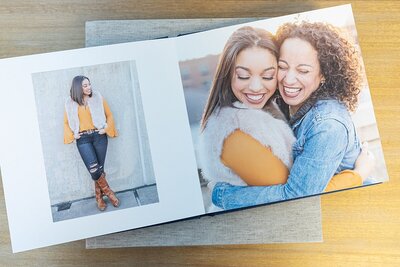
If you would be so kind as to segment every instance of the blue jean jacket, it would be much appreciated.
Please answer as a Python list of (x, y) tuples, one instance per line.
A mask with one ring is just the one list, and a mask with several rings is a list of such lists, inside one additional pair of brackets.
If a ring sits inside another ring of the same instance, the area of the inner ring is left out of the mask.
[(332, 176), (346, 169), (353, 169), (356, 160), (360, 152), (360, 142), (356, 133), (355, 128), (349, 113), (344, 105), (335, 100), (319, 100), (306, 111), (304, 115), (290, 125), (297, 139), (293, 146), (293, 156), (294, 162), (292, 167), (286, 184), (269, 186), (234, 186), (227, 183), (217, 183), (214, 188), (212, 194), (212, 201), (214, 205), (224, 209), (232, 209), (261, 204), (274, 202), (311, 195), (322, 193), (328, 184)]

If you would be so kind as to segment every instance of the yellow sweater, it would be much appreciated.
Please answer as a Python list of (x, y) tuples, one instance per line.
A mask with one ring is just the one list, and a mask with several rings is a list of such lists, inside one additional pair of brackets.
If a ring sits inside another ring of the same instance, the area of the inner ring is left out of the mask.
[[(249, 185), (256, 186), (266, 186), (286, 183), (289, 173), (287, 168), (280, 159), (275, 156), (270, 149), (264, 146), (251, 136), (239, 130), (236, 130), (225, 139), (221, 156), (221, 160), (223, 164), (235, 172), (245, 182)], [(325, 192), (333, 191), (362, 185), (362, 179), (359, 174), (351, 170), (346, 170), (332, 177), (329, 183), (325, 189)]]
[[(79, 132), (87, 130), (95, 129), (92, 119), (89, 107), (80, 105), (78, 108), (79, 126)], [(106, 133), (109, 137), (114, 137), (119, 136), (115, 128), (115, 125), (112, 113), (105, 99), (103, 97), (103, 105), (106, 118), (107, 128), (105, 129)], [(73, 142), (75, 138), (74, 139), (74, 134), (70, 127), (69, 127), (67, 114), (65, 110), (64, 115), (64, 144), (68, 144)]]

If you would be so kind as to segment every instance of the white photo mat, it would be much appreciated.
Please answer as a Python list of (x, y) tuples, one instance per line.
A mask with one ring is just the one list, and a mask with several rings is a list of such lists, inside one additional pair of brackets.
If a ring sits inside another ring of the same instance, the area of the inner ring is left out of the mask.
[[(0, 112), (2, 121), (13, 129), (12, 137), (8, 131), (1, 134), (1, 162), (3, 183), (6, 200), (13, 251), (15, 252), (126, 230), (199, 215), (204, 213), (204, 209), (190, 134), (173, 39), (122, 44), (105, 47), (98, 47), (7, 59), (0, 61), (0, 80), (4, 82), (4, 88), (13, 88), (18, 80), (18, 90), (1, 91)], [(53, 223), (39, 131), (33, 88), (31, 77), (32, 73), (123, 61), (132, 60), (136, 61), (142, 96), (143, 106), (159, 197), (159, 203), (143, 206)], [(34, 206), (27, 209), (23, 201), (28, 194)], [(9, 113), (15, 108), (14, 101), (8, 101), (8, 99), (18, 99), (19, 111)], [(160, 112), (159, 107), (163, 105), (164, 98), (172, 103)], [(161, 65), (169, 68), (154, 68)]]

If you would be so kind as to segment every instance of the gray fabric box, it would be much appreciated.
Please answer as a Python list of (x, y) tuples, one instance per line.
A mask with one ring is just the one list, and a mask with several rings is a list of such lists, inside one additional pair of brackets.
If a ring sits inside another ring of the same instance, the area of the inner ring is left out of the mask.
[[(92, 238), (86, 240), (86, 248), (136, 247), (159, 246), (219, 245), (226, 244), (290, 243), (295, 242), (322, 242), (322, 233), (320, 203), (320, 197), (311, 197), (309, 198), (292, 201), (211, 216), (207, 215), (203, 217), (165, 224)], [(137, 20), (93, 21), (86, 23), (86, 46), (94, 46), (178, 36), (190, 33), (252, 21), (258, 18), (234, 18), (230, 19), (192, 19), (182, 20), (178, 19), (158, 20)]]

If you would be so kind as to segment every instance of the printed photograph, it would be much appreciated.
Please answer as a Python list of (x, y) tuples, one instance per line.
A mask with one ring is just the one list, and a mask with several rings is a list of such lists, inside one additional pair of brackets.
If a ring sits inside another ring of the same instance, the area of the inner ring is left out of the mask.
[(350, 5), (260, 21), (182, 37), (177, 43), (181, 76), (196, 155), (205, 208), (207, 213), (282, 201), (388, 181), (388, 176), (382, 150), (355, 25)]
[(140, 93), (140, 88), (135, 61), (126, 61), (106, 64), (79, 67), (32, 74), (32, 78), (48, 187), (53, 222), (55, 222), (150, 204), (159, 202), (156, 180), (154, 174)]

